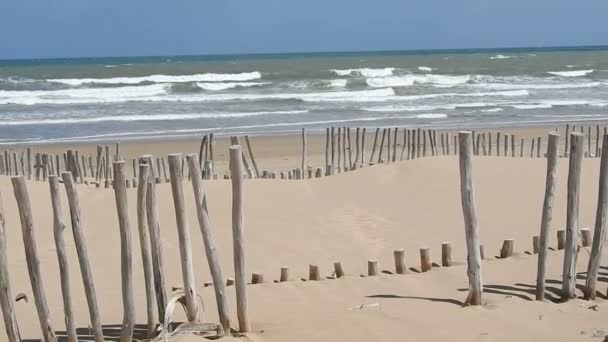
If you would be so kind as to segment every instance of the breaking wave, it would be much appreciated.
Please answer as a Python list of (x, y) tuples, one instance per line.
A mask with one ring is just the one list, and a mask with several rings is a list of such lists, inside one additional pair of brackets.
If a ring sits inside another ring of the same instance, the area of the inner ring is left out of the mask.
[(72, 86), (78, 86), (86, 84), (137, 84), (145, 82), (158, 83), (198, 82), (212, 82), (235, 81), (248, 81), (262, 78), (261, 72), (255, 71), (254, 72), (234, 73), (224, 74), (210, 73), (187, 75), (154, 75), (139, 77), (125, 77), (103, 78), (83, 78), (61, 79), (49, 79), (46, 81), (65, 84)]

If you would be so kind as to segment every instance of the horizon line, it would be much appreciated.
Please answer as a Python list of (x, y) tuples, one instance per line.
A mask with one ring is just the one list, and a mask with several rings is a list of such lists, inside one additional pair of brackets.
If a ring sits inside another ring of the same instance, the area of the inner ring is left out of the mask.
[(535, 51), (586, 50), (608, 50), (608, 45), (559, 45), (557, 46), (522, 46), (500, 47), (483, 47), (449, 48), (415, 49), (365, 50), (345, 50), (323, 51), (307, 51), (273, 52), (237, 53), (178, 54), (160, 55), (124, 55), (106, 56), (52, 57), (12, 58), (0, 58), (0, 62), (35, 61), (82, 60), (97, 60), (127, 58), (143, 58), (148, 59), (174, 57), (181, 58), (185, 57), (188, 58), (198, 57), (209, 58), (234, 57), (249, 57), (282, 56), (309, 55), (313, 56), (330, 55), (355, 55), (381, 53), (388, 54), (392, 53), (396, 54), (403, 53), (415, 55), (415, 54), (434, 53), (461, 53), (468, 52), (477, 53), (507, 51), (515, 52), (520, 50)]

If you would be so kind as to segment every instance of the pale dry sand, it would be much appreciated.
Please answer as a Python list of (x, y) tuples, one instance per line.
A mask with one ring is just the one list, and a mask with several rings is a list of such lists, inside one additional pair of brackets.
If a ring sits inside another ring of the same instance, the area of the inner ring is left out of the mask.
[[(459, 191), (458, 160), (454, 157), (437, 157), (365, 168), (333, 177), (303, 181), (246, 180), (245, 185), (245, 215), (247, 271), (264, 273), (266, 284), (249, 286), (250, 312), (255, 332), (249, 339), (256, 341), (368, 341), (372, 340), (457, 341), (588, 341), (608, 328), (604, 314), (608, 307), (602, 299), (592, 302), (574, 300), (566, 304), (532, 302), (536, 273), (536, 257), (524, 253), (532, 248), (532, 236), (538, 234), (544, 189), (545, 161), (541, 159), (482, 157), (474, 159), (474, 171), (481, 238), (488, 260), (484, 262), (483, 274), (486, 290), (483, 308), (461, 308), (467, 288), (464, 231)], [(119, 235), (113, 191), (80, 186), (80, 193), (84, 228), (92, 262), (98, 299), (104, 324), (119, 325), (122, 320)], [(31, 301), (15, 303), (23, 338), (39, 338), (38, 322), (26, 270), (18, 214), (9, 179), (1, 178), (0, 187), (7, 219), (9, 261), (13, 294), (26, 293)], [(34, 214), (36, 235), (46, 291), (56, 330), (64, 330), (56, 253), (54, 248), (48, 184), (32, 181), (28, 186)], [(231, 196), (229, 181), (206, 182), (211, 218), (225, 277), (232, 277)], [(443, 241), (453, 242), (455, 267), (437, 268), (429, 273), (364, 277), (369, 259), (378, 259), (381, 270), (393, 270), (393, 249), (406, 248), (408, 267), (419, 269), (419, 247), (431, 247), (434, 262), (440, 263), (440, 246)], [(160, 184), (158, 192), (168, 288), (182, 286), (174, 212), (170, 184)], [(218, 321), (212, 289), (202, 287), (210, 278), (195, 214), (191, 184), (184, 182), (198, 289), (203, 295), (208, 321)], [(595, 215), (599, 161), (584, 160), (581, 199), (581, 227), (592, 227)], [(145, 323), (145, 299), (135, 213), (135, 189), (129, 189), (129, 204), (134, 252), (134, 271), (138, 322)], [(78, 325), (86, 329), (89, 320), (71, 232), (67, 229), (66, 236)], [(559, 161), (558, 186), (550, 244), (555, 248), (555, 230), (563, 228), (565, 219), (567, 159)], [(342, 261), (347, 275), (344, 279), (313, 282), (299, 280), (308, 276), (308, 264), (319, 264), (323, 276), (331, 276), (333, 261)], [(561, 277), (562, 252), (549, 253), (549, 298), (555, 298)], [(495, 260), (503, 239), (514, 238), (517, 256), (507, 260)], [(275, 284), (281, 266), (289, 266), (293, 282)], [(586, 271), (588, 248), (580, 252), (578, 272)], [(603, 268), (598, 289), (605, 294), (608, 270)], [(229, 289), (233, 320), (236, 327), (234, 289)], [(63, 197), (64, 219), (68, 221), (67, 200)], [(189, 341), (195, 338), (181, 337), (177, 341)], [(1, 326), (0, 339), (7, 339)]]

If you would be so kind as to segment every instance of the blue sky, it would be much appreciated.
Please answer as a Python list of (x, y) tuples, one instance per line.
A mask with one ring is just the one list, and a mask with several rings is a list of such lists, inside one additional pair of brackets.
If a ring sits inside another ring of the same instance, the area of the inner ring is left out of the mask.
[(19, 58), (120, 56), (327, 51), (389, 50), (577, 45), (608, 45), (608, 0), (329, 0), (36, 0), (1, 0), (0, 5), (0, 59)]

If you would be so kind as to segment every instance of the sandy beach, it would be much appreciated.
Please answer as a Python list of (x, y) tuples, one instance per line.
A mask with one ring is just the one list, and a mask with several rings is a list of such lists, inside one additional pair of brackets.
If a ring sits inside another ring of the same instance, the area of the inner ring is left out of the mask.
[[(537, 257), (532, 254), (532, 237), (539, 234), (547, 162), (542, 158), (475, 157), (474, 176), (481, 241), (487, 256), (483, 263), (484, 295), (483, 307), (461, 307), (467, 292), (466, 253), (457, 156), (440, 156), (368, 167), (331, 177), (298, 181), (245, 180), (245, 218), (247, 273), (263, 273), (265, 284), (248, 286), (253, 333), (246, 337), (253, 341), (360, 341), (402, 339), (425, 341), (540, 341), (600, 341), (608, 328), (601, 313), (608, 309), (603, 299), (557, 303), (561, 282), (563, 251), (549, 251), (547, 302), (534, 302)], [(122, 320), (119, 232), (113, 191), (79, 185), (83, 222), (102, 319), (111, 340)], [(19, 217), (9, 177), (1, 177), (0, 188), (6, 219), (9, 268), (13, 294), (25, 293), (30, 302), (19, 301), (15, 305), (23, 339), (36, 339), (41, 336), (25, 263)], [(33, 181), (27, 183), (34, 214), (34, 227), (45, 287), (55, 331), (64, 330), (57, 258), (53, 240), (53, 221), (48, 184)], [(211, 221), (225, 278), (233, 276), (231, 217), (231, 186), (229, 181), (209, 181), (205, 183)], [(170, 184), (161, 184), (157, 187), (167, 288), (182, 286), (175, 216)], [(191, 183), (184, 182), (189, 228), (191, 233), (197, 289), (204, 299), (206, 321), (217, 322), (217, 312), (212, 288), (202, 286), (210, 277), (196, 215)], [(298, 167), (300, 136), (253, 137), (259, 164), (268, 169)], [(580, 226), (593, 228), (598, 192), (599, 159), (584, 159), (582, 168)], [(137, 233), (136, 189), (128, 189), (133, 248), (133, 265), (137, 322), (145, 324), (145, 293)], [(78, 326), (85, 337), (89, 320), (74, 244), (68, 224), (65, 234), (70, 262), (71, 282)], [(127, 159), (143, 153), (198, 152), (198, 140), (123, 143), (120, 150)], [(553, 221), (550, 234), (550, 247), (556, 249), (556, 230), (565, 228), (567, 159), (560, 158)], [(433, 263), (441, 264), (441, 242), (452, 242), (454, 266), (438, 267), (427, 273), (420, 273), (419, 248), (430, 247)], [(367, 260), (377, 260), (380, 270), (394, 273), (393, 250), (405, 248), (408, 275), (383, 274), (367, 278)], [(309, 264), (319, 265), (322, 278), (332, 275), (334, 261), (342, 262), (347, 277), (307, 282)], [(324, 136), (309, 136), (310, 163), (321, 168), (324, 164)], [(496, 259), (504, 239), (515, 239), (515, 257)], [(582, 248), (578, 258), (579, 285), (584, 284), (589, 248)], [(549, 127), (507, 131), (526, 138), (546, 135)], [(233, 326), (237, 326), (234, 287), (227, 287)], [(227, 154), (226, 139), (218, 139), (216, 149), (221, 162)], [(290, 282), (278, 283), (280, 267), (290, 267)], [(605, 294), (608, 269), (602, 267), (598, 290)], [(48, 145), (35, 150), (48, 152), (65, 151), (65, 145)], [(63, 192), (64, 220), (69, 221), (68, 203)], [(84, 152), (95, 149), (94, 143), (74, 147)], [(192, 341), (195, 337), (177, 337), (176, 341)], [(1, 326), (0, 339), (7, 338)]]

